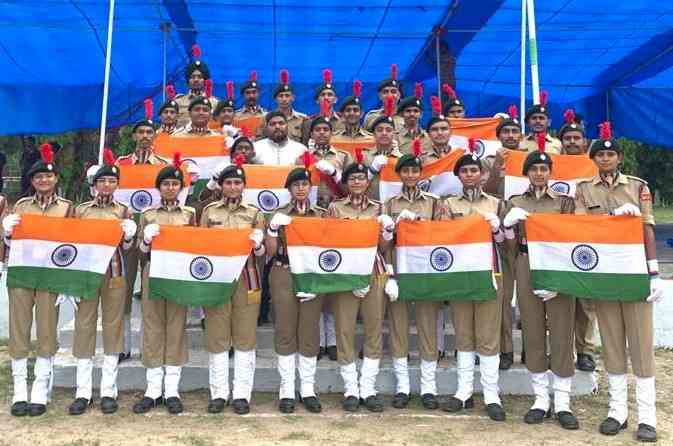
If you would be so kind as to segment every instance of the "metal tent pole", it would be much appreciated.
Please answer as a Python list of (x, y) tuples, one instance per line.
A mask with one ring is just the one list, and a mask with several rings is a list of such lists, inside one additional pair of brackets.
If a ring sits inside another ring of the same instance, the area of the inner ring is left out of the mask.
[(166, 101), (166, 97), (167, 73), (167, 44), (168, 34), (170, 31), (170, 23), (166, 22), (162, 22), (161, 26), (162, 36), (162, 61), (163, 65), (162, 70), (162, 103)]
[(540, 100), (539, 94), (540, 90), (539, 85), (538, 57), (536, 35), (536, 26), (535, 17), (534, 0), (527, 0), (528, 29), (529, 35), (529, 44), (531, 71), (531, 79), (534, 104), (539, 104)]
[(105, 140), (107, 120), (108, 96), (109, 90), (109, 83), (111, 60), (112, 54), (111, 54), (113, 31), (115, 0), (109, 0), (109, 11), (106, 49), (103, 94), (103, 96), (99, 144), (99, 152), (98, 163), (103, 164), (103, 153), (105, 144)]
[[(521, 34), (520, 67), (520, 116), (524, 116), (526, 108), (526, 36), (527, 0), (521, 0)], [(525, 135), (525, 120), (520, 118), (520, 122), (522, 131)]]

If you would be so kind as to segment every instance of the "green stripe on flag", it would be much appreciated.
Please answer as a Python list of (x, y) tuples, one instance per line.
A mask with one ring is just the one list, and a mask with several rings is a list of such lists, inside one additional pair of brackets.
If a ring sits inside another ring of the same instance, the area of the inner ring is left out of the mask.
[(17, 266), (8, 267), (7, 288), (20, 288), (41, 290), (59, 294), (64, 294), (89, 299), (98, 297), (98, 292), (103, 282), (104, 275), (92, 272), (57, 268), (48, 268)]
[(299, 291), (318, 294), (322, 294), (349, 291), (364, 288), (368, 286), (370, 282), (371, 274), (362, 275), (334, 274), (303, 273), (299, 274), (292, 274), (293, 283), (295, 292)]
[(633, 302), (644, 301), (649, 294), (649, 276), (644, 274), (624, 274), (602, 273), (556, 271), (544, 270), (532, 270), (531, 275), (531, 284), (533, 289), (543, 289), (556, 291), (580, 298)]
[(193, 281), (186, 281), (156, 278), (149, 278), (149, 298), (152, 300), (165, 299), (181, 305), (202, 306), (215, 306), (227, 303), (231, 300), (232, 296), (238, 285), (238, 281), (231, 283), (201, 282)]
[(420, 300), (434, 300), (438, 301), (449, 300), (462, 300), (487, 301), (496, 298), (496, 292), (494, 288), (491, 271), (473, 271), (471, 272), (459, 272), (443, 274), (420, 274), (410, 273), (400, 274), (396, 276), (399, 288), (399, 300), (415, 301)]
[(200, 194), (205, 188), (207, 183), (209, 179), (199, 179), (196, 183), (192, 185), (192, 190), (187, 199), (190, 203), (197, 201)]

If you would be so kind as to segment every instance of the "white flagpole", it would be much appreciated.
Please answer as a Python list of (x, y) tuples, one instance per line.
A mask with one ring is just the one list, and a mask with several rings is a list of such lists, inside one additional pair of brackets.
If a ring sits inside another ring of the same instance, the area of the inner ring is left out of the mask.
[(523, 133), (525, 134), (525, 120), (520, 118), (525, 115), (526, 105), (526, 25), (527, 27), (526, 21), (527, 13), (526, 15), (527, 1), (525, 0), (521, 0), (521, 28), (520, 73), (520, 106), (519, 111), (521, 128)]
[(531, 66), (531, 80), (533, 96), (533, 104), (539, 104), (540, 102), (539, 91), (540, 93), (539, 83), (538, 60), (538, 56), (536, 36), (536, 26), (535, 17), (534, 0), (527, 0), (528, 27), (529, 37), (530, 64)]
[(107, 119), (108, 98), (109, 88), (109, 83), (111, 60), (112, 53), (111, 55), (113, 29), (115, 0), (109, 0), (109, 9), (108, 26), (106, 52), (105, 65), (102, 108), (101, 117), (101, 122), (99, 144), (99, 152), (98, 163), (102, 165), (103, 159), (103, 154), (105, 143), (105, 139)]

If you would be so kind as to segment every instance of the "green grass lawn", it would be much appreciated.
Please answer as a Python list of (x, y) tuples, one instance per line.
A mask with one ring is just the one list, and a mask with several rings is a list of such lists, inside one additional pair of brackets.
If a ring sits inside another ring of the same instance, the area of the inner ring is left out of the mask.
[(657, 224), (673, 224), (673, 207), (664, 207), (658, 206), (654, 208), (655, 220)]

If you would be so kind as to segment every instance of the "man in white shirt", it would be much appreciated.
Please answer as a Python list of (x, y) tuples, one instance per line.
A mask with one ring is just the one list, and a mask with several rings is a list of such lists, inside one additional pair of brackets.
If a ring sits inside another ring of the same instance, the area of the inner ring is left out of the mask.
[(277, 165), (295, 165), (297, 158), (303, 154), (308, 148), (300, 143), (289, 139), (287, 117), (280, 111), (268, 112), (265, 118), (266, 128), (264, 133), (270, 137), (254, 142), (255, 155), (254, 164)]

